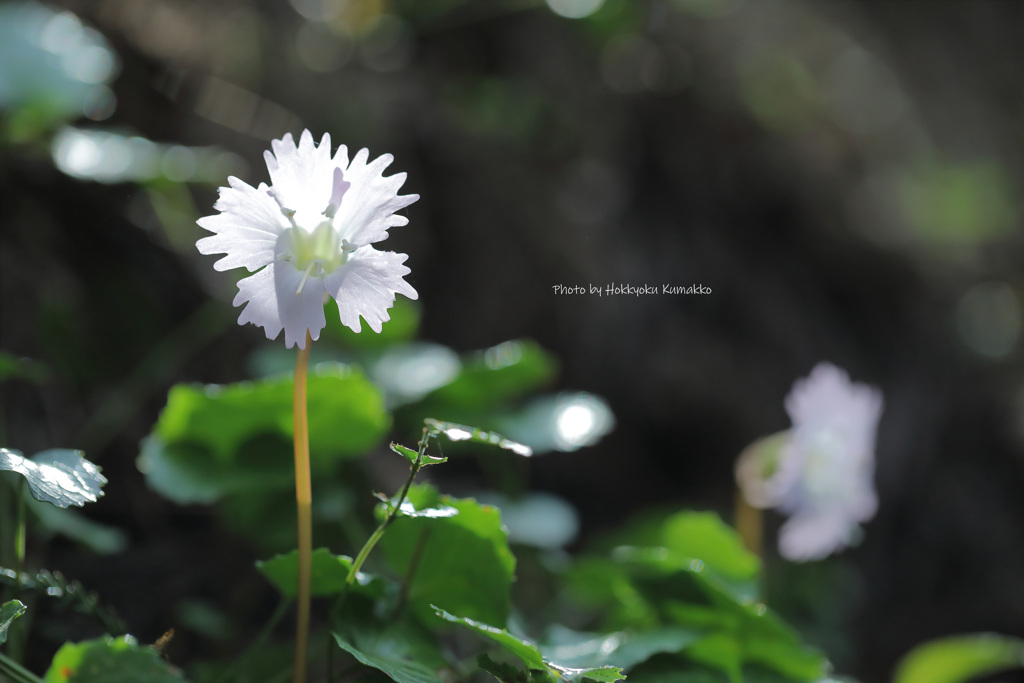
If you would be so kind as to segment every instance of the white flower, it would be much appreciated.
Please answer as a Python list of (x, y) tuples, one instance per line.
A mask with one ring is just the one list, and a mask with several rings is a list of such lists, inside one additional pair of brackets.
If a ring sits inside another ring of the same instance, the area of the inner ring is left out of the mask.
[(883, 403), (881, 391), (866, 385), (851, 382), (846, 372), (829, 363), (819, 363), (807, 378), (798, 380), (784, 402), (793, 425), (790, 430), (758, 441), (744, 452), (737, 466), (737, 479), (748, 502), (757, 507), (776, 508), (790, 516), (780, 529), (779, 550), (783, 557), (796, 561), (819, 559), (852, 543), (859, 532), (859, 524), (873, 517), (878, 506), (873, 482), (875, 438)]
[(307, 330), (314, 341), (326, 324), (323, 307), (328, 295), (336, 300), (342, 323), (358, 333), (361, 316), (375, 332), (379, 333), (398, 292), (414, 300), (419, 295), (403, 278), (411, 271), (404, 265), (407, 255), (374, 249), (371, 244), (387, 238), (389, 227), (407, 225), (408, 219), (394, 212), (416, 201), (419, 195), (397, 195), (406, 177), (405, 172), (386, 177), (381, 174), (394, 158), (388, 153), (368, 163), (368, 149), (359, 150), (351, 160), (343, 144), (332, 157), (330, 138), (326, 133), (317, 147), (309, 130), (303, 130), (297, 147), (290, 133), (271, 143), (272, 150), (264, 153), (272, 184), (255, 188), (232, 176), (213, 207), (221, 213), (198, 219), (199, 226), (215, 234), (197, 240), (197, 249), (204, 254), (227, 254), (213, 265), (219, 271), (242, 267), (256, 273), (239, 281), (234, 306), (245, 304), (238, 323), (253, 323), (264, 328), (269, 339), (275, 339), (284, 329), (286, 346), (304, 348)]

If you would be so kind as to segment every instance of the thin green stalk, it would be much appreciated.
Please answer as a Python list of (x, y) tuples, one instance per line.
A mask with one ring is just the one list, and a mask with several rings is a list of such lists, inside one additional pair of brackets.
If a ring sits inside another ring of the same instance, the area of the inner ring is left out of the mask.
[[(17, 577), (21, 577), (24, 570), (26, 551), (26, 519), (25, 480), (19, 477), (15, 495), (15, 520), (14, 537), (15, 571)], [(26, 620), (23, 619), (11, 625), (8, 634), (8, 652), (13, 662), (21, 662), (27, 630)]]
[(44, 683), (44, 681), (36, 676), (16, 662), (5, 656), (0, 653), (0, 674), (4, 675), (14, 683)]
[(406, 497), (413, 481), (421, 466), (429, 439), (427, 428), (424, 428), (416, 459), (410, 469), (410, 474), (403, 487), (396, 501), (389, 510), (388, 514), (366, 542), (354, 560), (346, 579), (346, 588), (352, 584), (365, 561), (376, 544), (383, 536), (387, 528), (397, 518), (400, 508)]
[(24, 487), (25, 489), (25, 480), (21, 477), (17, 486), (16, 501), (16, 517), (15, 540), (15, 569), (19, 577), (24, 570), (24, 566), (26, 553), (26, 505)]
[(308, 331), (304, 348), (298, 351), (295, 368), (293, 405), (294, 447), (298, 528), (298, 608), (293, 683), (305, 683), (306, 679), (311, 592), (312, 538), (312, 503), (306, 390), (309, 353), (312, 341)]

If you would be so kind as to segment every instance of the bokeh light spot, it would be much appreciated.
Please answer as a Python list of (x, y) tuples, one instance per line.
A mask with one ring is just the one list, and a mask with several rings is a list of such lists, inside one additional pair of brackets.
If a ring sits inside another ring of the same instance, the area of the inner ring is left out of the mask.
[(561, 16), (568, 18), (577, 19), (589, 16), (596, 12), (603, 4), (604, 0), (547, 0), (547, 4), (552, 11)]

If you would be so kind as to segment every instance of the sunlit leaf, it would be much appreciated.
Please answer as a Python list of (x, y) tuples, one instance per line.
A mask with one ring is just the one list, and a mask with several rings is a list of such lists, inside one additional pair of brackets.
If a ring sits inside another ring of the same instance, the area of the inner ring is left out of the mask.
[(624, 678), (619, 668), (610, 666), (575, 668), (545, 660), (538, 647), (534, 644), (518, 637), (503, 629), (471, 619), (456, 616), (435, 606), (434, 613), (443, 620), (469, 628), (478, 634), (493, 641), (521, 660), (528, 669), (547, 671), (552, 680), (577, 681), (585, 678), (608, 683)]
[[(160, 416), (155, 433), (167, 443), (191, 442), (203, 445), (219, 460), (230, 460), (234, 455), (239, 445), (255, 434), (266, 431), (277, 433), (292, 439), (293, 378), (287, 376), (230, 385), (177, 385), (171, 389), (166, 406)], [(326, 363), (317, 366), (308, 378), (307, 387), (311, 455), (323, 457), (360, 454), (377, 444), (391, 423), (379, 392), (362, 374), (345, 365)]]
[(88, 502), (95, 502), (103, 495), (102, 486), (108, 482), (98, 467), (83, 457), (81, 450), (55, 449), (40, 452), (28, 460), (18, 451), (0, 448), (0, 471), (13, 471), (25, 477), (33, 497), (40, 501), (62, 508), (72, 505), (81, 506)]
[[(457, 411), (474, 412), (485, 406), (520, 396), (539, 388), (553, 380), (557, 369), (557, 363), (554, 357), (532, 341), (514, 340), (464, 357), (461, 371), (453, 381), (433, 392), (428, 398), (432, 407), (446, 404)], [(447, 416), (451, 413), (435, 410), (435, 414)]]
[[(316, 548), (312, 554), (311, 577), (311, 596), (327, 596), (336, 595), (344, 591), (347, 577), (352, 565), (352, 558), (341, 555), (333, 555), (327, 548)], [(298, 573), (298, 551), (294, 551), (263, 561), (256, 562), (257, 568), (286, 596), (292, 598), (297, 597)], [(383, 579), (358, 571), (351, 590), (367, 593), (378, 593), (383, 590), (382, 584)]]
[(551, 629), (541, 650), (546, 659), (577, 668), (589, 668), (612, 665), (627, 670), (659, 653), (677, 653), (701, 639), (702, 633), (701, 629), (686, 628), (671, 625), (648, 631), (621, 631), (605, 634), (581, 633), (559, 626)]
[(181, 683), (185, 680), (179, 672), (162, 659), (155, 649), (138, 645), (130, 635), (116, 638), (109, 637), (77, 643), (67, 643), (57, 652), (44, 678), (46, 683)]
[[(415, 463), (419, 457), (418, 451), (406, 447), (400, 444), (395, 443), (391, 443), (390, 447), (392, 451), (404, 457), (412, 463)], [(442, 463), (447, 461), (447, 457), (440, 457), (434, 456), (424, 453), (423, 457), (419, 459), (422, 466)]]
[[(213, 502), (230, 492), (290, 486), (293, 384), (290, 376), (224, 386), (178, 385), (171, 389), (166, 406), (152, 434), (144, 442), (138, 464), (150, 485), (162, 494), (180, 503)], [(379, 391), (359, 372), (338, 364), (320, 364), (308, 378), (307, 391), (311, 465), (316, 472), (331, 468), (340, 457), (362, 454), (380, 442), (392, 423)]]
[[(398, 575), (408, 578), (408, 602), (414, 611), (428, 621), (434, 619), (431, 604), (485, 621), (504, 624), (510, 608), (510, 591), (515, 568), (515, 559), (509, 548), (498, 510), (469, 499), (458, 499), (440, 495), (431, 486), (411, 486), (403, 511), (384, 535), (380, 545), (389, 563)], [(382, 515), (384, 506), (380, 506), (377, 513)]]
[(702, 639), (686, 648), (686, 656), (720, 669), (734, 679), (745, 666), (759, 664), (796, 681), (816, 681), (824, 675), (825, 661), (821, 654), (802, 644), (800, 637), (763, 604), (738, 591), (709, 569), (704, 561), (674, 552), (663, 546), (620, 546), (608, 557), (592, 557), (580, 562), (566, 577), (569, 588), (577, 598), (606, 612), (611, 627), (653, 630), (669, 623), (704, 634)]
[(948, 637), (927, 642), (911, 650), (898, 664), (893, 683), (964, 683), (977, 677), (1016, 667), (1024, 667), (1024, 640), (992, 633), (981, 633)]
[(492, 445), (527, 457), (533, 454), (532, 449), (525, 445), (505, 438), (497, 433), (484, 431), (479, 428), (427, 418), (424, 422), (434, 435), (442, 434), (450, 440), (455, 442), (468, 441)]
[(15, 619), (21, 616), (25, 613), (26, 609), (25, 605), (17, 600), (11, 600), (0, 605), (0, 644), (6, 642), (8, 629)]

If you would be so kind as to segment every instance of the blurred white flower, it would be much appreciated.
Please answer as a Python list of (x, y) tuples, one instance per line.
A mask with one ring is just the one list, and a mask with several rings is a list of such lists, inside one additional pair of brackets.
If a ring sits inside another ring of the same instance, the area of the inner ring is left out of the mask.
[(872, 518), (878, 506), (873, 482), (875, 438), (883, 404), (882, 393), (873, 387), (851, 382), (846, 371), (827, 363), (819, 363), (808, 377), (798, 380), (785, 400), (785, 407), (792, 421), (790, 430), (759, 440), (746, 449), (737, 463), (736, 476), (743, 495), (751, 505), (761, 508), (776, 508), (790, 517), (780, 529), (779, 550), (782, 556), (793, 561), (820, 559), (853, 543), (860, 529), (859, 524)]
[(386, 238), (390, 227), (406, 225), (409, 220), (394, 212), (416, 201), (419, 195), (397, 195), (407, 174), (381, 175), (394, 158), (388, 153), (368, 163), (368, 150), (362, 149), (350, 160), (343, 144), (332, 157), (330, 137), (326, 133), (317, 147), (309, 130), (303, 130), (297, 147), (290, 133), (271, 143), (272, 150), (264, 153), (272, 183), (254, 188), (233, 176), (228, 178), (229, 187), (222, 187), (215, 207), (220, 213), (198, 219), (199, 226), (215, 234), (197, 240), (197, 249), (204, 254), (227, 254), (213, 265), (221, 271), (243, 266), (256, 273), (239, 281), (234, 306), (245, 304), (238, 323), (253, 323), (264, 328), (269, 339), (275, 339), (284, 329), (286, 346), (304, 348), (307, 330), (315, 341), (326, 324), (323, 308), (327, 295), (336, 299), (342, 323), (358, 333), (361, 316), (375, 332), (379, 333), (398, 292), (414, 300), (419, 295), (403, 278), (411, 271), (404, 265), (407, 255), (376, 250), (370, 245)]

